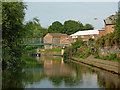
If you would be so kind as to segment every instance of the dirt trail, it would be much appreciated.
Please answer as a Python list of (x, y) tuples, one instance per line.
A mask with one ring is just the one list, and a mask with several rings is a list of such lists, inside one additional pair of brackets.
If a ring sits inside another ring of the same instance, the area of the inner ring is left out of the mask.
[(98, 59), (94, 58), (94, 55), (90, 55), (87, 59), (88, 60), (90, 60), (103, 63), (108, 64), (115, 66), (118, 66), (118, 62), (115, 62), (107, 60)]
[(111, 72), (120, 73), (119, 70), (120, 72), (120, 66), (119, 68), (118, 62), (115, 62), (106, 60), (98, 59), (94, 58), (94, 55), (89, 56), (87, 59), (85, 59), (78, 58), (72, 57), (73, 62), (74, 61), (78, 61), (76, 62), (82, 63), (93, 66), (106, 70)]

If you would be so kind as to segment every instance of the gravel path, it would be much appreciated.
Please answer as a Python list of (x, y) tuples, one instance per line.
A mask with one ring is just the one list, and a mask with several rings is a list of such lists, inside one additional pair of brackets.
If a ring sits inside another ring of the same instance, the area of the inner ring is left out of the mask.
[(112, 65), (113, 66), (118, 66), (118, 62), (115, 62), (107, 60), (98, 59), (94, 58), (94, 55), (89, 56), (87, 59), (90, 60), (103, 63)]
[(95, 57), (92, 55), (90, 56), (86, 59), (84, 59), (72, 57), (73, 60), (78, 62), (90, 65), (103, 69), (111, 72), (120, 73), (119, 70), (120, 72), (120, 66), (119, 68), (118, 62), (116, 62), (105, 60), (93, 58)]

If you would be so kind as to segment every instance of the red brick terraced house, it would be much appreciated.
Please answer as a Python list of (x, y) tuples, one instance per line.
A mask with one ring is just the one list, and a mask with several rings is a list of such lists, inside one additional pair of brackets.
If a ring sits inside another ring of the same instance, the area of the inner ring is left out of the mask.
[(90, 38), (94, 39), (95, 40), (96, 40), (103, 35), (105, 35), (105, 30), (103, 29), (97, 30), (99, 29), (95, 30), (89, 30), (79, 31), (69, 36), (73, 37), (72, 38), (74, 42), (75, 42), (77, 38), (82, 38), (84, 42), (85, 40), (86, 42), (89, 41)]
[(105, 26), (105, 34), (112, 33), (113, 33), (115, 29), (115, 25), (114, 25), (116, 20), (118, 17), (118, 15), (112, 15), (108, 17), (104, 20)]
[[(57, 44), (66, 44), (70, 45), (72, 41), (72, 37), (66, 34), (58, 33), (47, 33), (44, 38), (43, 41), (44, 39), (44, 43)], [(50, 49), (62, 47), (60, 46), (46, 45), (44, 45), (45, 50), (46, 49)]]

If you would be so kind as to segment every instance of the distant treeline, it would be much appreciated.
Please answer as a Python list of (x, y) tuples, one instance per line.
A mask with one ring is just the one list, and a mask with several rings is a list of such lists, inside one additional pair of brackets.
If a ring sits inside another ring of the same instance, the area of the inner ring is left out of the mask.
[(67, 20), (69, 21), (65, 21), (63, 25), (58, 21), (53, 22), (52, 25), (49, 26), (48, 31), (50, 33), (61, 33), (68, 34), (69, 35), (74, 33), (78, 31), (88, 30), (92, 30), (95, 28), (93, 26), (89, 24), (83, 25), (81, 22), (72, 20)]

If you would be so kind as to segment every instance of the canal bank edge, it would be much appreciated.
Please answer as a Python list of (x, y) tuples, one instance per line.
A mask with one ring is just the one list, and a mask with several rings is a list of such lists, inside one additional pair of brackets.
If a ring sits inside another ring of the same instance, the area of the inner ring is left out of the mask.
[(104, 63), (102, 63), (95, 61), (87, 59), (83, 59), (79, 58), (71, 57), (71, 60), (76, 61), (76, 62), (85, 64), (95, 67), (100, 68), (100, 69), (108, 71), (115, 74), (119, 74), (120, 76), (120, 72), (117, 70), (120, 69), (120, 67), (116, 66), (112, 65), (114, 66)]

